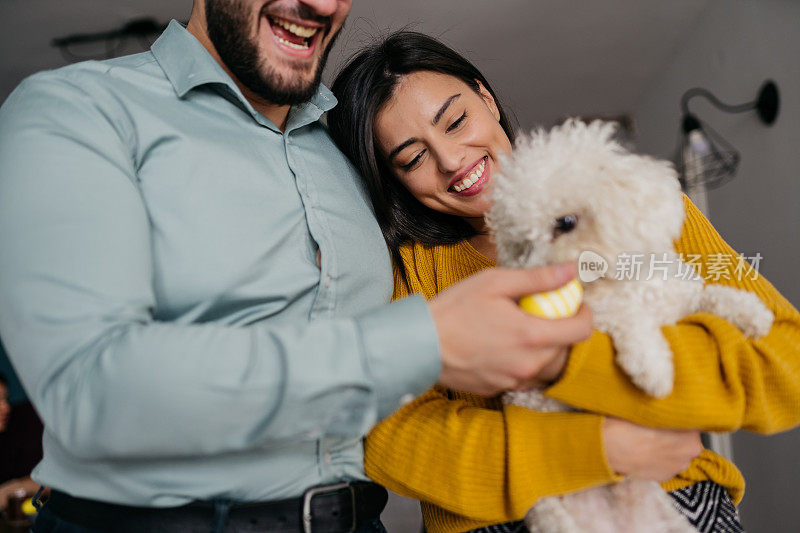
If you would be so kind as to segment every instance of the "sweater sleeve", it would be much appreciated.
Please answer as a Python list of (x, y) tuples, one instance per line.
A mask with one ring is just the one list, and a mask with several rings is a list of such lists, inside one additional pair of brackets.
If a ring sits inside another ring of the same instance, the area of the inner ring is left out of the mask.
[[(515, 406), (502, 406), (498, 398), (483, 398), (434, 387), (373, 428), (365, 443), (365, 465), (367, 474), (375, 481), (400, 494), (425, 501), (452, 513), (487, 524), (521, 519), (532, 504), (539, 498), (603, 484), (619, 479), (610, 469), (604, 455), (601, 432), (602, 416), (586, 413), (541, 413)], [(430, 293), (424, 285), (434, 279), (418, 271), (412, 261), (406, 262), (407, 277), (403, 281), (398, 274), (395, 297), (404, 297), (409, 291)]]
[(633, 386), (625, 374), (614, 363), (615, 354), (612, 342), (608, 335), (596, 331), (590, 339), (574, 346), (561, 379), (545, 391), (547, 395), (579, 408), (627, 419), (643, 425), (682, 428), (696, 428), (712, 431), (732, 431), (740, 428), (761, 433), (772, 433), (789, 429), (800, 423), (800, 314), (766, 279), (755, 272), (737, 267), (738, 255), (720, 236), (695, 206), (685, 197), (687, 215), (681, 238), (676, 243), (677, 252), (700, 257), (701, 273), (708, 281), (754, 292), (774, 314), (775, 320), (769, 333), (758, 339), (749, 338), (727, 321), (707, 313), (699, 313), (686, 317), (674, 325), (661, 328), (672, 349), (675, 368), (674, 388), (672, 394), (662, 399), (652, 398)]
[(515, 405), (496, 410), (461, 400), (450, 400), (444, 390), (433, 388), (372, 429), (365, 442), (365, 468), (369, 477), (399, 494), (426, 501), (453, 513), (490, 524), (521, 519), (534, 502), (544, 496), (560, 494), (610, 482), (619, 479), (608, 466), (604, 456), (601, 433), (602, 416), (585, 413), (539, 413)]

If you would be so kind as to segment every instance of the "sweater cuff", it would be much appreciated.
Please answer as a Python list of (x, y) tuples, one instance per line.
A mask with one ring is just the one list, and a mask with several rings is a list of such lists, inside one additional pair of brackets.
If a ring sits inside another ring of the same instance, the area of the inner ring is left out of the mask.
[(604, 417), (590, 413), (540, 413), (514, 405), (505, 407), (508, 434), (509, 472), (509, 491), (513, 515), (520, 518), (541, 497), (564, 494), (622, 480), (623, 477), (613, 472), (607, 461), (603, 447), (602, 428)]
[(378, 401), (378, 418), (384, 418), (415, 397), (430, 388), (439, 378), (441, 371), (441, 361), (439, 352), (438, 335), (426, 301), (418, 294), (370, 311), (356, 320), (364, 348), (367, 371), (375, 383), (375, 390)]

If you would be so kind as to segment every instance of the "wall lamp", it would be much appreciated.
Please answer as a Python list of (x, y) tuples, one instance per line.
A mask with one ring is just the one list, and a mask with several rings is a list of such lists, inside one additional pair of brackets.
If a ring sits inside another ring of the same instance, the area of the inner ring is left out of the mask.
[(736, 172), (740, 159), (739, 152), (710, 127), (689, 111), (689, 102), (693, 97), (703, 96), (717, 108), (730, 113), (740, 113), (756, 109), (759, 118), (767, 126), (772, 125), (777, 118), (780, 100), (777, 85), (769, 79), (763, 83), (755, 100), (739, 105), (728, 105), (723, 103), (707, 90), (702, 88), (692, 88), (686, 91), (681, 98), (682, 123), (677, 165), (682, 188), (686, 191), (695, 191), (699, 189), (712, 189), (720, 186), (732, 179)]
[[(137, 39), (142, 49), (148, 49), (151, 45), (150, 39), (164, 31), (167, 25), (158, 23), (154, 18), (144, 17), (130, 20), (117, 29), (95, 33), (77, 34), (56, 38), (51, 41), (51, 45), (59, 49), (65, 60), (72, 62), (94, 59), (108, 59), (118, 56), (122, 48), (129, 39)], [(84, 55), (74, 53), (71, 47), (84, 45), (93, 43), (101, 43), (105, 46), (103, 52)]]

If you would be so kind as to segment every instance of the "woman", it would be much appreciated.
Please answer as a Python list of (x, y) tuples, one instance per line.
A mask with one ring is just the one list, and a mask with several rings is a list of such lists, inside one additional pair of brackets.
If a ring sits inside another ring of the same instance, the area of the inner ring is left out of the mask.
[[(539, 498), (614, 481), (622, 474), (664, 480), (664, 471), (647, 470), (648, 461), (638, 465), (630, 444), (648, 440), (630, 426), (622, 426), (627, 437), (619, 440), (617, 416), (642, 425), (727, 431), (740, 428), (767, 433), (786, 429), (800, 422), (800, 361), (795, 348), (800, 342), (800, 315), (764, 278), (738, 280), (733, 276), (724, 283), (755, 292), (776, 315), (771, 333), (755, 342), (723, 320), (709, 315), (695, 315), (662, 330), (673, 348), (676, 371), (674, 394), (657, 401), (639, 392), (613, 364), (614, 352), (608, 336), (597, 332), (587, 341), (575, 345), (562, 365), (560, 378), (547, 389), (550, 396), (593, 413), (539, 413), (501, 404), (499, 400), (434, 388), (376, 427), (365, 440), (366, 473), (392, 490), (421, 500), (428, 531), (463, 531), (503, 523), (485, 531), (516, 530), (527, 509)], [(400, 32), (359, 54), (341, 71), (332, 88), (340, 103), (328, 116), (332, 137), (364, 176), (380, 223), (397, 268), (395, 298), (417, 291), (429, 298), (460, 279), (495, 264), (495, 252), (482, 219), (489, 205), (488, 192), (500, 155), (510, 150), (514, 132), (486, 78), (465, 59), (434, 39), (414, 32)], [(735, 466), (707, 449), (679, 474), (662, 483), (700, 531), (741, 531), (731, 499), (738, 504), (745, 483)], [(686, 198), (686, 223), (676, 249), (685, 254), (734, 254), (700, 213)], [(700, 498), (705, 512), (689, 516), (692, 498)], [(465, 317), (465, 327), (480, 327), (480, 317)]]

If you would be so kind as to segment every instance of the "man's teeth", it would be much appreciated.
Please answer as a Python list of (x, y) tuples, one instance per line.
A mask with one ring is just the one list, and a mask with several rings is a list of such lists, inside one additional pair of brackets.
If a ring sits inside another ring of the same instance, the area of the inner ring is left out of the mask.
[(279, 37), (276, 38), (283, 44), (293, 49), (300, 50), (305, 50), (309, 48), (308, 44), (304, 42), (303, 44), (296, 44), (286, 40)]
[(315, 35), (319, 28), (300, 26), (285, 20), (277, 18), (273, 18), (273, 21), (278, 25), (282, 27), (291, 33), (300, 37), (309, 38)]
[(454, 185), (453, 187), (456, 192), (461, 192), (469, 188), (477, 182), (482, 176), (485, 169), (486, 160), (484, 158), (472, 173), (471, 173), (464, 179)]

